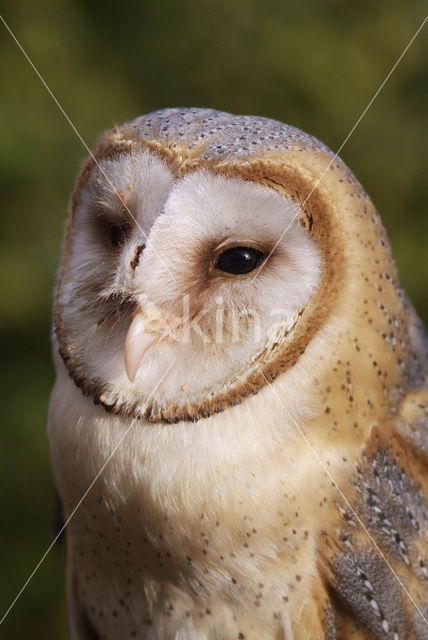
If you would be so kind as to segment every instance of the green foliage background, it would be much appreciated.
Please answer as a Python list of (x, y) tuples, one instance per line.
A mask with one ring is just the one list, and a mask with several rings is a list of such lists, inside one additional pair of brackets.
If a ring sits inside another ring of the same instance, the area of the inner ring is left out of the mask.
[[(399, 0), (197, 0), (165, 0), (116, 3), (109, 0), (2, 1), (1, 13), (90, 147), (102, 130), (154, 109), (169, 106), (209, 106), (234, 112), (264, 115), (291, 123), (319, 137), (336, 151), (423, 19), (427, 5), (421, 0), (406, 3)], [(2, 412), (0, 481), (1, 541), (0, 617), (7, 608), (50, 542), (53, 490), (45, 434), (46, 407), (53, 378), (49, 341), (52, 292), (68, 198), (79, 166), (87, 152), (4, 27), (0, 24), (0, 80), (1, 273), (0, 318), (2, 334)], [(428, 110), (427, 25), (406, 55), (341, 153), (372, 197), (387, 227), (403, 283), (421, 316), (428, 318), (426, 283), (428, 279), (427, 172), (428, 149), (423, 140)], [(66, 638), (61, 558), (51, 551), (0, 629), (2, 638)]]

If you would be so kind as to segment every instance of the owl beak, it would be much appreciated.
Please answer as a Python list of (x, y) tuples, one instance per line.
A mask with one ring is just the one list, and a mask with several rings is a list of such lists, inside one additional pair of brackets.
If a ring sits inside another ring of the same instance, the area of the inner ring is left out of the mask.
[(134, 382), (137, 372), (141, 365), (157, 348), (163, 336), (159, 334), (148, 332), (146, 328), (147, 320), (146, 314), (139, 310), (134, 316), (126, 336), (124, 353), (125, 367), (128, 379), (132, 383)]

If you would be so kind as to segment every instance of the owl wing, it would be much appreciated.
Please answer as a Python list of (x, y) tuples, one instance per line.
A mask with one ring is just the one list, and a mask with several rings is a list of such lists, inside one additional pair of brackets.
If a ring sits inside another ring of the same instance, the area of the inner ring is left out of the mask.
[(332, 531), (323, 534), (324, 555), (330, 600), (325, 617), (326, 638), (381, 639), (401, 640), (405, 638), (428, 639), (428, 437), (428, 390), (422, 389), (407, 394), (402, 401), (397, 417), (390, 423), (375, 427), (346, 494), (353, 509), (338, 498), (337, 507), (340, 514)]

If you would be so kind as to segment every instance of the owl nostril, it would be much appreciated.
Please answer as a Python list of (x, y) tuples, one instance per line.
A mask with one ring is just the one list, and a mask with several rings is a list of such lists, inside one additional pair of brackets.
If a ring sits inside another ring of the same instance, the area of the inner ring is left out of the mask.
[(140, 256), (145, 247), (144, 243), (143, 245), (138, 245), (136, 248), (134, 256), (130, 264), (132, 270), (136, 270), (135, 269), (138, 264)]

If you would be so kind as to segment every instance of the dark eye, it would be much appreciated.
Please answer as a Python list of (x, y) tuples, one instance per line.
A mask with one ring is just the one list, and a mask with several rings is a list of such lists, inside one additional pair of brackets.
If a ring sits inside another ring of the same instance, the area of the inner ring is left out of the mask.
[(110, 227), (109, 232), (109, 239), (112, 247), (117, 248), (124, 244), (130, 232), (130, 225), (126, 223), (124, 224)]
[(246, 274), (250, 272), (260, 265), (265, 256), (262, 252), (254, 248), (250, 247), (237, 246), (228, 249), (220, 255), (216, 264), (216, 268), (228, 273), (237, 275)]

